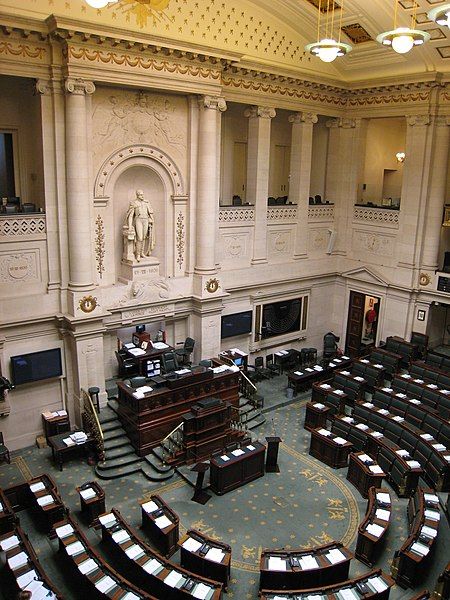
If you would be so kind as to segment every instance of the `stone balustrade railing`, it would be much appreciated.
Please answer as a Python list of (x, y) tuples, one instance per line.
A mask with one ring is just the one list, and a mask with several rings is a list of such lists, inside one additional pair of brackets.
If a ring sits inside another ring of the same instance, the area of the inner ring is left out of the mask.
[(308, 208), (308, 222), (327, 222), (334, 221), (334, 204), (324, 204), (322, 205), (310, 205)]
[(239, 224), (244, 225), (242, 224), (249, 225), (253, 224), (255, 217), (255, 211), (254, 207), (246, 207), (238, 208), (240, 207), (226, 208), (221, 207), (219, 211), (219, 226)]
[(275, 222), (295, 222), (297, 218), (297, 206), (281, 206), (279, 207), (272, 207), (267, 210), (267, 219), (268, 223)]
[(353, 221), (359, 223), (364, 223), (372, 225), (385, 227), (394, 229), (398, 229), (399, 225), (399, 210), (386, 209), (375, 207), (368, 207), (354, 206)]
[(10, 241), (14, 238), (27, 239), (45, 239), (46, 235), (46, 218), (44, 214), (22, 214), (0, 215), (0, 242)]

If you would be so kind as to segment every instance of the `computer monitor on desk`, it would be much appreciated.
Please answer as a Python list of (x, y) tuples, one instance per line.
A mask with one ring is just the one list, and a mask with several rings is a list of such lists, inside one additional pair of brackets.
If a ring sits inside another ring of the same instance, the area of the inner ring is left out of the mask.
[(241, 367), (244, 363), (244, 359), (241, 357), (237, 358), (236, 357), (233, 361), (236, 366)]

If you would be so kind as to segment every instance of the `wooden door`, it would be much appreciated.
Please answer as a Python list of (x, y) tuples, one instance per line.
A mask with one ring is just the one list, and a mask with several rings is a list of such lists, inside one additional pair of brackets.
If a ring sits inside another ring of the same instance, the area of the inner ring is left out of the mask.
[(234, 142), (233, 167), (233, 195), (239, 195), (243, 201), (246, 197), (247, 158), (247, 142)]
[(358, 356), (360, 351), (362, 331), (364, 320), (364, 316), (365, 294), (357, 292), (351, 291), (350, 293), (346, 336), (345, 347), (345, 354), (352, 358)]

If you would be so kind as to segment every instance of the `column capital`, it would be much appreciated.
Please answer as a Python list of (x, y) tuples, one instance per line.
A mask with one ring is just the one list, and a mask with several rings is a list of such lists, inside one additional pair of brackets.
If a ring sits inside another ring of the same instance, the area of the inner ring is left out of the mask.
[(360, 123), (361, 119), (354, 119), (339, 117), (340, 118), (331, 119), (326, 122), (326, 127), (331, 128), (338, 128), (349, 129), (357, 127)]
[(244, 116), (250, 118), (258, 118), (256, 117), (262, 118), (271, 119), (276, 116), (276, 111), (274, 108), (262, 106), (252, 106), (247, 108), (244, 112)]
[(78, 78), (75, 79), (70, 77), (65, 79), (64, 84), (64, 89), (66, 93), (77, 95), (92, 95), (95, 91), (95, 84), (91, 81)]
[(37, 79), (35, 83), (35, 89), (36, 93), (42, 95), (47, 95), (45, 96), (51, 95), (51, 94), (53, 87), (52, 82), (51, 80), (43, 79)]
[(449, 126), (450, 124), (450, 116), (444, 115), (438, 115), (440, 116), (436, 116), (432, 117), (432, 121), (434, 125), (438, 127), (442, 127)]
[(224, 112), (227, 108), (226, 102), (223, 97), (206, 95), (204, 96), (200, 96), (198, 99), (199, 106), (200, 108), (216, 110), (219, 112)]
[(407, 125), (412, 126), (425, 126), (430, 124), (430, 116), (428, 115), (407, 115), (406, 117)]
[(309, 112), (297, 112), (289, 115), (288, 120), (290, 123), (297, 124), (303, 123), (308, 124), (314, 124), (318, 122), (318, 118), (317, 114)]

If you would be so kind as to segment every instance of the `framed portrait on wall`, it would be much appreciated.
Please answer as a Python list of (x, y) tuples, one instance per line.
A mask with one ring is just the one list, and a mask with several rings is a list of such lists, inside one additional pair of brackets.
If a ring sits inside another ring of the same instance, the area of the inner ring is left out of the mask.
[(425, 321), (425, 318), (426, 314), (425, 310), (419, 309), (417, 312), (417, 320), (420, 321)]

